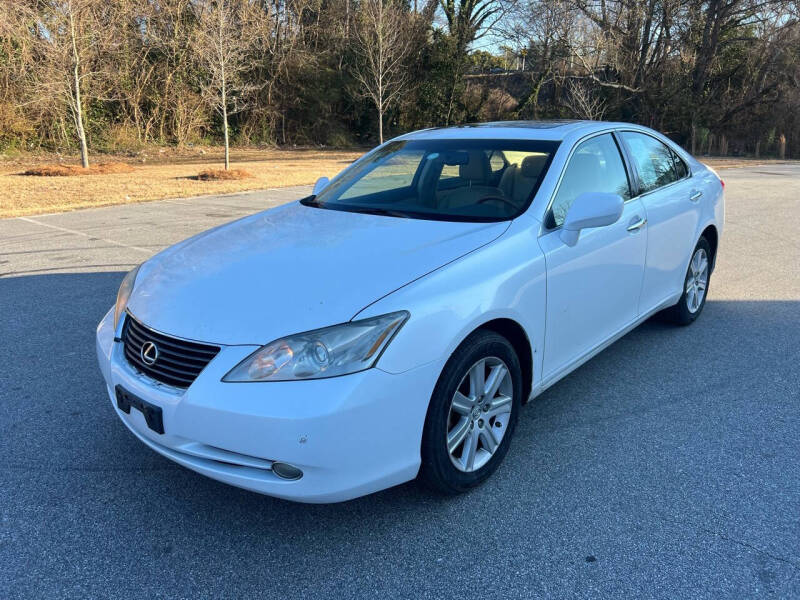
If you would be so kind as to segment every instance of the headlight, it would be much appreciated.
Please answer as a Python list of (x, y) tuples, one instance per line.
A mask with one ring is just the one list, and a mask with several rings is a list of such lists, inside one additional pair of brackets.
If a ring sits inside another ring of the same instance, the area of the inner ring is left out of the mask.
[(118, 293), (114, 313), (114, 329), (116, 329), (120, 319), (127, 305), (129, 298), (134, 286), (139, 267), (139, 265), (126, 275), (121, 284)]
[(409, 317), (409, 312), (401, 311), (367, 319), (356, 321), (282, 338), (264, 346), (240, 363), (222, 379), (226, 382), (283, 381), (325, 378), (358, 372), (373, 366), (396, 333)]

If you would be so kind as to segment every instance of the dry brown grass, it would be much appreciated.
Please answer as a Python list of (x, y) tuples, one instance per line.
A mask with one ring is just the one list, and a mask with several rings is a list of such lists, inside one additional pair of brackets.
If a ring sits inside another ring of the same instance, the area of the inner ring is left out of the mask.
[(24, 171), (21, 175), (32, 176), (45, 176), (43, 177), (93, 175), (129, 173), (135, 169), (126, 163), (113, 162), (96, 164), (85, 168), (79, 165), (68, 165), (62, 164), (37, 166)]
[(133, 159), (129, 156), (124, 159), (134, 164), (134, 172), (97, 174), (91, 177), (70, 175), (58, 177), (30, 177), (21, 175), (25, 171), (56, 162), (54, 156), (28, 156), (13, 160), (0, 160), (0, 217), (10, 217), (161, 199), (232, 193), (243, 191), (297, 185), (311, 184), (320, 176), (332, 177), (361, 155), (358, 151), (243, 149), (234, 151), (232, 155), (233, 167), (250, 172), (252, 178), (205, 181), (198, 179), (197, 173), (204, 170), (219, 169), (222, 164), (222, 151), (218, 148), (203, 148), (183, 151), (154, 149)]
[(197, 179), (204, 181), (223, 181), (247, 179), (252, 177), (252, 174), (247, 171), (240, 169), (231, 169), (227, 170), (223, 169), (207, 169), (202, 171), (197, 175)]
[(715, 157), (701, 156), (696, 158), (701, 162), (717, 170), (720, 169), (749, 167), (773, 164), (784, 164), (794, 162), (789, 160), (772, 159), (768, 158), (764, 159), (760, 158), (759, 159), (746, 157)]

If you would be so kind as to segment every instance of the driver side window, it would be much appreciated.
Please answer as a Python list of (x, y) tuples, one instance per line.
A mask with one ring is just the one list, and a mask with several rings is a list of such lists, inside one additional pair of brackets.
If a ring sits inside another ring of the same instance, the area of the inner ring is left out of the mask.
[(573, 153), (566, 168), (551, 208), (551, 224), (557, 227), (561, 226), (571, 205), (580, 194), (588, 192), (615, 193), (627, 200), (631, 198), (629, 181), (619, 149), (611, 133), (607, 133), (592, 138), (580, 144)]

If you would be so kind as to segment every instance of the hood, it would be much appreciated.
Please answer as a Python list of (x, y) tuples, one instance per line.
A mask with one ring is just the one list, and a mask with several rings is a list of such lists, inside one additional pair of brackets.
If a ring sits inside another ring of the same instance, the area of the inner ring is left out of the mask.
[(482, 223), (431, 221), (352, 213), (309, 207), (295, 202), (209, 230), (161, 252), (142, 265), (127, 307), (136, 318), (155, 330), (180, 337), (217, 344), (264, 344), (283, 336), (349, 321), (364, 307), (408, 283), (499, 237), (508, 228), (508, 222)]

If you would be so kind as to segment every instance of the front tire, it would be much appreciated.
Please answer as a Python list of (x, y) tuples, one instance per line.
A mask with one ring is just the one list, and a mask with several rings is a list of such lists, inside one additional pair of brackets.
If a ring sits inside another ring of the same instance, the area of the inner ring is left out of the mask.
[(676, 305), (666, 310), (664, 314), (671, 321), (680, 325), (688, 325), (694, 322), (703, 310), (706, 301), (709, 282), (712, 257), (710, 243), (702, 236), (698, 242), (691, 257), (684, 283), (683, 292), (680, 299)]
[(507, 452), (517, 421), (521, 405), (522, 375), (518, 357), (509, 341), (495, 332), (478, 330), (467, 338), (456, 350), (446, 364), (434, 390), (427, 414), (422, 438), (420, 479), (434, 489), (450, 494), (465, 492), (486, 480), (497, 468)]

